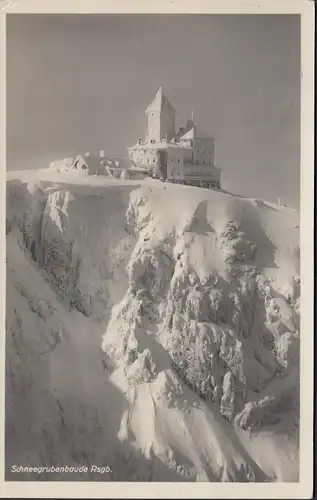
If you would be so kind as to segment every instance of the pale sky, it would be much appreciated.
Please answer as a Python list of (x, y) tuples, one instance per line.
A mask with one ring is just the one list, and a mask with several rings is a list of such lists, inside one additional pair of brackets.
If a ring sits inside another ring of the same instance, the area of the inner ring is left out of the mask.
[(239, 194), (275, 201), (279, 198), (290, 206), (299, 207), (300, 185), (300, 17), (287, 15), (79, 15), (8, 14), (7, 19), (7, 170), (46, 168), (50, 161), (89, 151), (93, 153), (105, 148), (108, 156), (126, 156), (126, 147), (135, 143), (144, 134), (146, 125), (144, 110), (154, 97), (161, 83), (167, 97), (178, 112), (178, 126), (194, 111), (196, 124), (215, 138), (216, 164), (223, 169), (223, 188)]

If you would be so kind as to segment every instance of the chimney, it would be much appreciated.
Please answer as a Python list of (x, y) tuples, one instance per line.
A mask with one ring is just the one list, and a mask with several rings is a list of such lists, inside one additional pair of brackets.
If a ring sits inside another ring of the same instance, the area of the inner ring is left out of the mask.
[(100, 157), (103, 158), (105, 157), (105, 150), (100, 150)]

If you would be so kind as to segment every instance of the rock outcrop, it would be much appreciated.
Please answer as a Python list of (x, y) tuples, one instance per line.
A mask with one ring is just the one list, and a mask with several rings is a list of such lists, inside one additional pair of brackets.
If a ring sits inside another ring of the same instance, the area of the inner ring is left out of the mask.
[[(32, 463), (51, 456), (51, 460), (79, 462), (96, 460), (112, 462), (110, 479), (142, 478), (141, 469), (147, 470), (144, 480), (180, 480), (243, 481), (274, 480), (269, 468), (254, 448), (248, 448), (243, 433), (248, 432), (260, 443), (266, 431), (287, 435), (287, 445), (296, 451), (299, 403), (299, 312), (300, 296), (298, 236), (294, 235), (295, 213), (284, 209), (278, 218), (267, 205), (217, 192), (145, 182), (142, 186), (122, 180), (101, 189), (88, 185), (67, 185), (63, 187), (47, 182), (24, 182), (12, 179), (7, 185), (7, 304), (6, 401), (8, 461)], [(279, 479), (297, 480), (297, 458), (282, 467), (277, 456)], [(290, 236), (286, 246), (280, 227)], [(35, 435), (27, 434), (36, 423)], [(31, 461), (24, 454), (31, 449)]]

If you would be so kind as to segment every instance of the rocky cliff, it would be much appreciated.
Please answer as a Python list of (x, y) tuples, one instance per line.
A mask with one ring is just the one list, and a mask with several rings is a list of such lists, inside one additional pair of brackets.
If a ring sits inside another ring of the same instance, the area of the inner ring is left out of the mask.
[[(66, 463), (109, 464), (111, 472), (103, 475), (90, 473), (82, 479), (188, 481), (257, 481), (298, 480), (299, 352), (299, 310), (300, 302), (298, 213), (291, 209), (215, 191), (148, 181), (57, 179), (51, 174), (11, 174), (7, 184), (6, 446), (7, 478), (12, 464)], [(58, 475), (50, 474), (48, 479), (61, 479)]]

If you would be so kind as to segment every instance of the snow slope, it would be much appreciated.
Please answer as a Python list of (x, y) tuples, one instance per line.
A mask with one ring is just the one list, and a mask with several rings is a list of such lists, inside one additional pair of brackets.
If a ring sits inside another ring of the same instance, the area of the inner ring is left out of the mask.
[[(12, 479), (11, 464), (106, 464), (112, 471), (102, 475), (91, 472), (75, 478), (90, 480), (201, 481), (298, 481), (299, 343), (300, 282), (299, 277), (299, 214), (292, 209), (216, 191), (168, 184), (152, 180), (134, 181), (60, 174), (45, 170), (7, 173), (6, 453), (7, 478)], [(35, 479), (66, 479), (65, 474), (46, 473)], [(25, 474), (25, 479), (34, 479), (34, 474)]]

